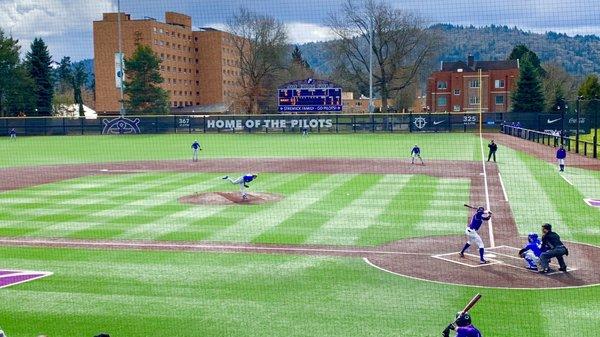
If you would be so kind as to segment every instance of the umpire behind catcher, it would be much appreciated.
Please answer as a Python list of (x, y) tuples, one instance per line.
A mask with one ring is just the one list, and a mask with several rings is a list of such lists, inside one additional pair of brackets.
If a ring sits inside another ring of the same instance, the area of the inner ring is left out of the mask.
[(549, 267), (549, 263), (551, 258), (555, 257), (559, 264), (559, 270), (565, 272), (567, 271), (567, 267), (564, 260), (563, 256), (566, 255), (568, 256), (568, 251), (560, 239), (560, 236), (556, 233), (552, 231), (552, 227), (549, 223), (542, 224), (542, 253), (540, 256), (540, 263), (541, 267), (539, 273), (547, 273), (552, 271)]

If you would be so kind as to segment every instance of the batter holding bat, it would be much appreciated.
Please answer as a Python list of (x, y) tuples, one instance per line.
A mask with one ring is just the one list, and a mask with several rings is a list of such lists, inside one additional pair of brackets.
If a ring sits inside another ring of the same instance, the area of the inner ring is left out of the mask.
[(476, 213), (472, 217), (471, 221), (468, 227), (466, 228), (465, 233), (467, 237), (467, 242), (464, 246), (460, 253), (459, 252), (460, 257), (465, 258), (464, 254), (467, 249), (473, 244), (477, 244), (479, 249), (480, 261), (481, 264), (485, 264), (489, 262), (484, 258), (484, 245), (483, 241), (479, 235), (478, 230), (482, 227), (483, 221), (487, 221), (491, 219), (492, 213), (491, 211), (485, 211), (484, 207), (480, 207), (476, 208), (472, 206), (465, 204), (464, 206), (472, 209), (476, 209)]
[(457, 313), (454, 322), (448, 325), (442, 332), (442, 337), (449, 337), (450, 333), (450, 330), (455, 330), (456, 334), (456, 337), (482, 337), (482, 335), (478, 329), (472, 324), (471, 317), (468, 311), (478, 302), (482, 295), (477, 294), (467, 305), (463, 310)]

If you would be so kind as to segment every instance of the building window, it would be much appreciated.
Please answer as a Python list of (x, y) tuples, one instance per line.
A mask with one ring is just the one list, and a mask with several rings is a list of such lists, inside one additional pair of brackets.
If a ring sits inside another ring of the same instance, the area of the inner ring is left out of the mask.
[(505, 96), (501, 95), (496, 95), (495, 98), (495, 104), (498, 105), (504, 105), (505, 103)]
[(445, 107), (447, 104), (447, 97), (445, 96), (439, 96), (437, 99), (437, 106), (440, 107)]
[(448, 88), (448, 83), (445, 81), (438, 81), (437, 84), (437, 89), (439, 89), (444, 90)]
[(505, 86), (505, 81), (503, 80), (495, 80), (495, 88), (504, 88)]
[(454, 105), (453, 107), (453, 111), (456, 112), (460, 112), (461, 110), (461, 106), (459, 105)]
[(459, 96), (461, 91), (460, 89), (455, 89), (454, 91), (454, 95), (457, 96)]
[(470, 80), (469, 83), (469, 87), (472, 88), (478, 88), (480, 87), (480, 83), (479, 80)]
[(474, 95), (469, 97), (469, 104), (472, 105), (479, 105), (480, 101), (479, 96)]

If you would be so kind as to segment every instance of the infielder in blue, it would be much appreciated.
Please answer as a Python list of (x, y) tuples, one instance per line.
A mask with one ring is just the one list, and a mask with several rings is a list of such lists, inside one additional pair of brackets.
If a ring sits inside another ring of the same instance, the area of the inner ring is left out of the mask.
[(415, 163), (415, 159), (417, 156), (420, 160), (422, 165), (424, 165), (423, 159), (421, 157), (421, 151), (417, 144), (412, 148), (411, 153), (412, 160), (411, 163), (413, 164)]
[[(479, 207), (476, 212), (473, 216), (470, 223), (466, 229), (465, 233), (467, 237), (467, 242), (464, 246), (460, 253), (459, 252), (460, 257), (464, 258), (464, 254), (467, 249), (473, 244), (477, 244), (479, 249), (480, 263), (484, 264), (489, 262), (484, 258), (484, 245), (483, 241), (479, 235), (478, 230), (482, 227), (483, 221), (487, 221), (491, 219), (492, 212), (487, 210), (487, 213), (483, 207)], [(485, 214), (489, 214), (486, 216)]]
[(518, 253), (525, 261), (525, 265), (527, 269), (537, 271), (540, 263), (540, 256), (542, 253), (542, 244), (539, 239), (538, 234), (534, 233), (529, 233), (528, 238), (528, 242)]
[(257, 178), (257, 174), (246, 174), (234, 180), (230, 178), (227, 176), (223, 177), (222, 179), (230, 181), (231, 183), (235, 185), (239, 185), (241, 196), (242, 194), (242, 199), (245, 200), (249, 197), (247, 197), (246, 189), (249, 188), (248, 184)]
[(198, 161), (198, 151), (201, 150), (202, 150), (199, 142), (197, 141), (199, 140), (195, 140), (191, 147), (193, 151), (193, 161), (196, 162)]

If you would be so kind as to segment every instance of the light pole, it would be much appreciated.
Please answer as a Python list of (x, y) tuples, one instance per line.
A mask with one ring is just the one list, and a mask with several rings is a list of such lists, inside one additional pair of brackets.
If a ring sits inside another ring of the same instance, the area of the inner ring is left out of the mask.
[(374, 27), (373, 18), (371, 14), (370, 20), (369, 31), (370, 38), (369, 39), (369, 104), (368, 109), (370, 114), (374, 113), (373, 96), (373, 38), (374, 34), (373, 33)]
[(580, 101), (582, 97), (583, 96), (577, 96), (576, 103), (576, 148), (575, 152), (578, 153), (579, 153), (579, 149), (580, 125), (579, 126), (580, 120)]
[(598, 140), (597, 136), (598, 130), (598, 109), (597, 104), (599, 99), (596, 95), (593, 100), (594, 100), (594, 105), (593, 103), (594, 109), (594, 133), (593, 142), (594, 144), (593, 157), (596, 158), (598, 157), (598, 150), (597, 152), (598, 144)]
[(120, 115), (123, 116), (125, 115), (124, 100), (123, 75), (124, 77), (123, 68), (123, 60), (122, 43), (121, 20), (121, 15), (120, 0), (117, 0), (118, 14), (117, 20), (118, 40), (119, 67), (118, 74), (119, 79), (120, 99)]

